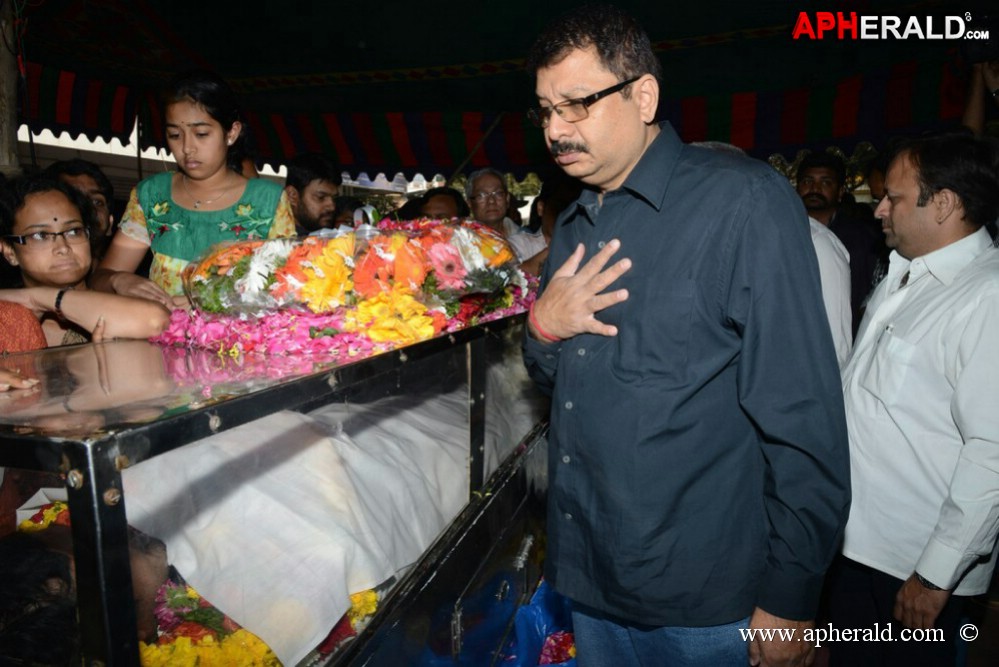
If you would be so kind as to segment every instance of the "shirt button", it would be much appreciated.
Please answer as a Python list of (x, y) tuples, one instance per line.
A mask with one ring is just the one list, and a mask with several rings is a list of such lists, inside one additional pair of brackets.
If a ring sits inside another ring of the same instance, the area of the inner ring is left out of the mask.
[(567, 401), (564, 405), (564, 406), (567, 410), (571, 410), (573, 408), (573, 404), (571, 401)]
[(597, 245), (600, 249), (604, 248), (606, 244), (604, 241), (600, 241)]
[(572, 514), (567, 512), (567, 513), (564, 514), (564, 518), (568, 521), (571, 521), (573, 517), (572, 518)]
[(554, 359), (554, 355), (550, 354), (545, 354), (546, 358), (550, 360), (553, 359)]
[(580, 348), (577, 352), (578, 355), (581, 356), (585, 356), (586, 353), (585, 348)]
[(568, 455), (564, 455), (562, 458), (563, 463), (567, 463), (566, 464), (570, 463), (571, 459), (572, 458)]

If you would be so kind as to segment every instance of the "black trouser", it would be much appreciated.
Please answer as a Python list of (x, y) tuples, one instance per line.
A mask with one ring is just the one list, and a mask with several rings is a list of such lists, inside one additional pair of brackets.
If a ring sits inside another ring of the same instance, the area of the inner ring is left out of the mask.
[[(905, 627), (893, 615), (896, 596), (904, 581), (840, 556), (829, 571), (828, 586), (829, 614), (833, 628), (840, 630), (880, 630), (879, 641), (859, 640), (829, 642), (831, 653), (830, 667), (954, 667), (956, 658), (957, 635), (962, 619), (966, 598), (952, 595), (935, 622), (935, 629), (943, 630), (943, 641), (902, 640)], [(890, 636), (893, 641), (884, 641)]]

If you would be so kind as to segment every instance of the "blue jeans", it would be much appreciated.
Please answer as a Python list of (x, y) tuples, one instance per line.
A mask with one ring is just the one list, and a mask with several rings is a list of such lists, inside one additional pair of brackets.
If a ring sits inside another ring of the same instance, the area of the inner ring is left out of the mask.
[(609, 616), (573, 601), (572, 621), (579, 667), (748, 667), (748, 645), (739, 632), (739, 628), (748, 628), (749, 617), (730, 624), (705, 627), (664, 627), (633, 624)]

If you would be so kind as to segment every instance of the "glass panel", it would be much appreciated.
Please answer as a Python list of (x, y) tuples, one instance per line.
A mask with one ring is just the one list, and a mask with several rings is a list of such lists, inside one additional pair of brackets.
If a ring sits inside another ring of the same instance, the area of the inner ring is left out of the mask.
[(8, 660), (26, 664), (79, 664), (79, 633), (77, 629), (73, 572), (73, 543), (70, 533), (65, 489), (58, 475), (8, 467), (0, 469), (0, 654), (5, 665)]

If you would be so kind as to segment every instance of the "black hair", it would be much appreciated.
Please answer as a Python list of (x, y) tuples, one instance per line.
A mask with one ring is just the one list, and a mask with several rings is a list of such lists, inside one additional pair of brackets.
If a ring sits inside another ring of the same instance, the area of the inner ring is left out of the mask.
[(831, 169), (834, 173), (840, 186), (844, 185), (846, 181), (846, 170), (845, 165), (842, 159), (834, 154), (822, 151), (814, 151), (809, 153), (803, 158), (798, 167), (796, 174), (796, 180), (800, 180), (803, 174), (807, 169), (820, 168), (826, 168)]
[[(529, 52), (527, 59), (528, 70), (534, 75), (540, 69), (559, 63), (574, 50), (594, 47), (603, 66), (621, 81), (648, 74), (653, 75), (660, 83), (662, 79), (662, 65), (653, 51), (649, 37), (636, 19), (615, 6), (592, 4), (573, 9), (553, 21), (542, 31)], [(628, 87), (621, 92), (624, 97), (631, 95)]]
[(50, 549), (29, 534), (14, 533), (0, 540), (0, 664), (65, 665), (80, 664), (79, 648), (79, 632), (76, 620), (76, 606), (69, 558), (66, 554)]
[(95, 238), (98, 223), (95, 210), (89, 198), (79, 191), (45, 172), (17, 178), (9, 182), (4, 188), (0, 189), (0, 236), (13, 234), (16, 214), (24, 207), (27, 196), (53, 191), (62, 192), (80, 212), (82, 221), (89, 231), (91, 240)]
[(451, 197), (456, 204), (458, 217), (463, 218), (470, 216), (470, 210), (468, 205), (461, 193), (456, 189), (449, 187), (439, 187), (427, 190), (420, 199), (420, 208), (428, 202), (432, 198), (436, 196), (444, 196)]
[[(242, 122), (240, 107), (237, 96), (230, 86), (219, 76), (211, 72), (203, 70), (191, 70), (178, 75), (170, 82), (164, 100), (164, 108), (178, 102), (189, 101), (204, 109), (208, 114), (222, 126), (224, 132), (228, 133), (236, 122)], [(245, 125), (239, 136), (227, 149), (227, 166), (238, 173), (242, 173), (242, 161), (249, 156), (246, 138), (246, 130)]]
[(954, 192), (959, 198), (963, 207), (965, 221), (976, 228), (994, 222), (999, 216), (999, 148), (993, 139), (951, 133), (944, 135), (916, 139), (899, 146), (893, 159), (908, 158), (917, 170), (920, 194), (916, 205), (925, 206), (934, 195), (944, 189)]
[(54, 162), (44, 170), (45, 174), (56, 179), (61, 175), (76, 176), (85, 175), (91, 177), (96, 183), (100, 191), (104, 196), (110, 207), (114, 197), (114, 190), (111, 182), (97, 164), (80, 158), (73, 159)]
[(364, 202), (359, 198), (347, 195), (340, 196), (337, 196), (334, 200), (336, 214), (338, 214), (346, 210), (353, 211), (364, 206)]
[(330, 182), (338, 186), (342, 184), (342, 174), (336, 167), (332, 161), (322, 154), (314, 153), (305, 153), (294, 157), (287, 164), (288, 172), (285, 185), (293, 187), (300, 192), (313, 181), (317, 180)]
[(423, 198), (419, 197), (408, 200), (391, 214), (398, 220), (415, 220), (422, 216), (422, 208)]

